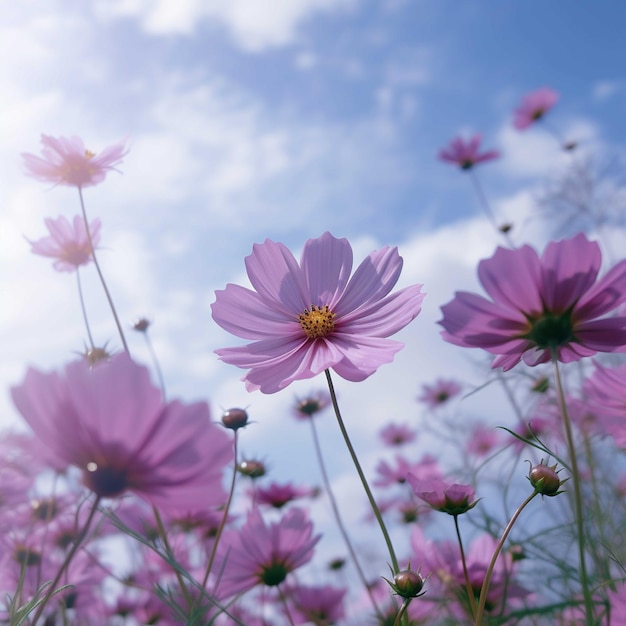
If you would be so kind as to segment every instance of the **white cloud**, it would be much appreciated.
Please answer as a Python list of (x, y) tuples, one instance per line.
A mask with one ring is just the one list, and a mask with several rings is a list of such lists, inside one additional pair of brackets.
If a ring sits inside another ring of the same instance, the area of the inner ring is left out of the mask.
[(611, 98), (623, 88), (623, 82), (616, 80), (603, 80), (595, 83), (592, 88), (592, 98), (598, 102), (603, 102)]
[(294, 42), (299, 26), (308, 19), (317, 14), (348, 10), (357, 0), (179, 0), (175, 3), (168, 0), (101, 0), (95, 4), (97, 13), (104, 18), (136, 17), (148, 33), (159, 35), (192, 34), (201, 22), (212, 21), (220, 24), (229, 30), (236, 44), (245, 50), (256, 51), (287, 45)]

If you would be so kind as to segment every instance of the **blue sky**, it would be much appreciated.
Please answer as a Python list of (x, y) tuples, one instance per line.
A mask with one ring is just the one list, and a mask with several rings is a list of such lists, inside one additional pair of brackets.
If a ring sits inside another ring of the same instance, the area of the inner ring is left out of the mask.
[[(126, 136), (131, 147), (121, 171), (85, 193), (89, 215), (103, 219), (102, 261), (123, 320), (145, 315), (155, 320), (153, 336), (171, 392), (189, 399), (209, 397), (213, 408), (248, 405), (257, 424), (244, 435), (243, 450), (272, 460), (276, 480), (292, 475), (294, 451), (307, 444), (307, 433), (287, 415), (294, 395), (321, 386), (323, 381), (307, 381), (273, 397), (245, 393), (236, 369), (218, 362), (212, 350), (238, 341), (216, 327), (209, 316), (214, 291), (229, 282), (244, 282), (243, 258), (266, 237), (285, 242), (297, 253), (306, 239), (327, 231), (351, 239), (357, 260), (381, 245), (398, 245), (406, 263), (402, 284), (424, 283), (427, 294), (422, 315), (398, 337), (408, 345), (395, 361), (360, 386), (338, 383), (348, 420), (367, 462), (376, 460), (375, 432), (389, 419), (421, 420), (415, 400), (421, 384), (445, 374), (479, 385), (487, 374), (475, 365), (479, 358), (442, 343), (435, 324), (441, 307), (457, 289), (474, 289), (476, 261), (491, 255), (498, 240), (481, 214), (466, 177), (435, 158), (439, 149), (458, 133), (482, 132), (486, 147), (501, 149), (503, 158), (478, 170), (499, 219), (515, 222), (514, 241), (543, 244), (556, 226), (538, 218), (537, 201), (547, 181), (562, 171), (568, 161), (544, 127), (520, 133), (511, 128), (511, 112), (525, 93), (547, 84), (562, 94), (548, 121), (566, 137), (580, 140), (582, 149), (606, 161), (624, 157), (626, 88), (623, 29), (626, 7), (622, 2), (460, 2), (456, 0), (108, 0), (78, 1), (0, 2), (0, 286), (2, 290), (0, 380), (4, 389), (22, 379), (27, 364), (59, 368), (84, 342), (73, 277), (54, 273), (47, 260), (30, 255), (24, 236), (34, 239), (46, 235), (42, 219), (79, 211), (75, 191), (65, 188), (51, 189), (24, 176), (19, 153), (39, 151), (39, 134), (80, 135), (94, 152)], [(97, 339), (119, 348), (95, 275), (85, 272), (87, 300)], [(353, 476), (348, 461), (339, 455), (333, 462), (346, 495)], [(495, 402), (491, 396), (468, 399), (468, 412), (483, 415)], [(5, 392), (0, 407), (5, 425), (18, 421)], [(278, 430), (292, 448), (269, 451)], [(139, 336), (130, 345), (138, 359), (148, 360)], [(306, 481), (308, 463), (297, 463), (296, 476)], [(623, 231), (611, 232), (614, 250), (622, 243)], [(331, 422), (326, 437), (337, 437)]]

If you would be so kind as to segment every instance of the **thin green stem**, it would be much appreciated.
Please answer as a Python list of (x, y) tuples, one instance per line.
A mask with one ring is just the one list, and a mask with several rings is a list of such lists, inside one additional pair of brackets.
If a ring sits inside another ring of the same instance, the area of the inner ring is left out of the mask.
[(85, 305), (84, 298), (80, 276), (79, 268), (77, 266), (76, 271), (77, 285), (82, 314), (86, 329), (90, 345), (92, 350), (95, 348), (95, 345), (92, 334), (91, 332)]
[(398, 561), (388, 532), (381, 513), (372, 493), (355, 451), (351, 442), (340, 412), (335, 391), (330, 372), (327, 368), (325, 372), (334, 411), (345, 442), (366, 494), (375, 517), (378, 523), (387, 546), (392, 565), (394, 575), (400, 571)]
[(234, 464), (230, 487), (226, 504), (224, 510), (223, 516), (221, 520), (215, 536), (212, 548), (202, 582), (202, 589), (205, 589), (216, 555), (217, 547), (227, 521), (229, 512), (235, 489), (236, 478), (238, 473), (237, 469), (238, 465), (238, 431), (234, 430), (234, 441), (233, 445), (234, 451)]
[(574, 503), (577, 532), (577, 539), (579, 558), (579, 572), (582, 585), (582, 589), (585, 608), (585, 626), (594, 626), (594, 615), (593, 600), (589, 584), (586, 564), (585, 543), (585, 537), (582, 490), (576, 450), (574, 443), (572, 425), (565, 398), (556, 351), (553, 350), (552, 359), (554, 367), (556, 387), (559, 405), (562, 414), (567, 446), (572, 473), (572, 480), (574, 491)]
[(291, 626), (296, 626), (288, 606), (287, 600), (280, 585), (278, 585), (277, 589), (282, 603), (285, 610), (286, 616), (290, 625)]
[(468, 172), (475, 192), (478, 198), (480, 204), (488, 220), (496, 231), (504, 238), (508, 246), (512, 248), (514, 247), (513, 243), (508, 233), (503, 230), (499, 227), (493, 212), (478, 178), (473, 169), (469, 169)]
[(166, 399), (166, 390), (165, 386), (164, 379), (158, 358), (155, 351), (147, 329), (143, 333), (148, 350), (159, 381), (159, 385), (161, 390), (164, 403)]
[[(174, 559), (174, 554), (169, 543), (166, 530), (161, 516), (156, 506), (152, 506), (153, 512), (157, 525), (158, 532), (166, 551), (168, 557)], [(193, 602), (182, 575), (178, 568), (174, 567), (176, 577), (189, 610), (193, 607)]]
[(408, 598), (404, 600), (404, 601), (394, 620), (393, 626), (400, 626), (401, 621), (407, 610), (410, 603), (413, 598)]
[(458, 521), (458, 515), (454, 515), (454, 521), (457, 538), (460, 550), (463, 570), (469, 604), (472, 616), (472, 618), (476, 618), (476, 600), (471, 585), (467, 568), (466, 559)]
[(515, 512), (509, 521), (495, 549), (485, 575), (481, 590), (475, 617), (475, 626), (480, 626), (482, 622), (490, 583), (497, 559), (512, 528), (523, 510), (530, 503), (532, 499), (538, 495), (538, 491), (534, 491), (531, 495), (525, 499)]
[(356, 554), (342, 520), (336, 499), (332, 490), (330, 481), (327, 473), (313, 416), (308, 421), (310, 422), (316, 454), (325, 490), (329, 499), (336, 523), (343, 538), (349, 553), (358, 575), (381, 622), (385, 618), (377, 605), (371, 589), (367, 582), (365, 575), (361, 567)]
[(110, 308), (125, 352), (129, 353), (128, 347), (118, 315), (98, 261), (95, 251), (91, 234), (81, 187), (78, 187), (79, 198), (89, 244), (90, 246), (93, 260), (107, 299)]
[(64, 573), (68, 567), (72, 559), (88, 533), (98, 507), (100, 502), (100, 497), (97, 495), (82, 530), (75, 539), (71, 548), (68, 552), (55, 577), (48, 587), (46, 594), (38, 606), (31, 623), (31, 626), (35, 626), (42, 614), (48, 602), (52, 596)]

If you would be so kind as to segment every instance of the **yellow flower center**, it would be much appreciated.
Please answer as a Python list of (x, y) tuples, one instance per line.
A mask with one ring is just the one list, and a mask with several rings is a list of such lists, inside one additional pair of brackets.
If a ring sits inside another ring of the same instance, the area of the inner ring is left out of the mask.
[(320, 307), (315, 305), (311, 305), (310, 309), (306, 309), (298, 316), (298, 320), (308, 339), (315, 339), (328, 336), (334, 330), (336, 314), (331, 311), (327, 305)]
[(89, 150), (85, 150), (85, 157), (87, 160), (92, 159), (95, 155), (95, 153)]

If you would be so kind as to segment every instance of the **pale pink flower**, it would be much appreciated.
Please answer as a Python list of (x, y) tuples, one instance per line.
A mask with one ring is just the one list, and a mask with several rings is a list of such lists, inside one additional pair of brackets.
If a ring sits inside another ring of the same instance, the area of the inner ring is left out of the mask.
[(336, 588), (329, 585), (322, 586), (298, 586), (289, 590), (289, 599), (293, 606), (291, 610), (293, 614), (294, 624), (315, 624), (321, 626), (329, 626), (344, 618), (345, 614), (343, 605), (345, 596), (347, 592), (347, 588)]
[[(45, 223), (51, 235), (35, 241), (29, 241), (32, 253), (55, 259), (53, 266), (57, 271), (66, 272), (73, 272), (79, 267), (92, 261), (93, 255), (83, 217), (76, 215), (71, 224), (64, 216), (60, 216), (56, 219), (46, 218)], [(100, 232), (101, 224), (100, 220), (96, 219), (89, 224), (89, 229), (94, 247), (98, 245), (100, 238)]]
[(391, 446), (400, 446), (413, 441), (416, 439), (416, 432), (404, 424), (399, 425), (399, 424), (390, 423), (379, 432), (379, 436), (386, 445)]
[(435, 457), (428, 455), (424, 455), (420, 461), (412, 462), (400, 455), (396, 455), (395, 460), (395, 466), (391, 465), (385, 460), (380, 461), (376, 467), (376, 471), (379, 477), (374, 481), (374, 485), (380, 487), (390, 486), (394, 484), (404, 484), (407, 479), (407, 475), (411, 473), (427, 478), (441, 478), (443, 474)]
[(351, 246), (346, 239), (338, 239), (328, 233), (306, 242), (299, 263), (284, 245), (270, 240), (254, 245), (252, 254), (245, 261), (249, 279), (255, 291), (233, 284), (216, 293), (216, 301), (212, 306), (213, 318), (223, 328), (237, 336), (254, 341), (245, 346), (216, 350), (222, 361), (250, 370), (244, 377), (248, 390), (260, 389), (263, 393), (275, 393), (295, 380), (308, 379), (332, 367), (339, 376), (351, 381), (361, 381), (373, 374), (380, 366), (391, 361), (404, 344), (388, 339), (419, 315), (423, 298), (420, 284), (390, 293), (399, 278), (403, 262), (396, 249), (387, 247), (369, 254), (350, 278), (353, 258)]
[(417, 399), (431, 409), (435, 409), (444, 404), (461, 393), (462, 389), (461, 385), (457, 381), (450, 379), (446, 379), (438, 378), (432, 385), (424, 384), (422, 387), (422, 393)]
[(453, 515), (458, 515), (467, 512), (477, 504), (474, 489), (468, 485), (453, 483), (448, 483), (436, 478), (423, 479), (409, 472), (407, 476), (407, 481), (412, 488), (416, 496), (430, 505), (433, 509)]
[(472, 429), (470, 436), (466, 442), (465, 447), (468, 453), (478, 457), (484, 457), (492, 451), (501, 440), (499, 433), (496, 429), (487, 427), (482, 424), (476, 424)]
[(461, 137), (457, 137), (453, 139), (448, 147), (443, 149), (439, 153), (439, 159), (459, 166), (463, 170), (471, 169), (476, 164), (496, 159), (500, 157), (500, 153), (495, 150), (480, 153), (480, 144), (482, 139), (480, 134), (476, 134), (467, 141)]
[(278, 509), (295, 500), (305, 497), (310, 497), (313, 493), (310, 488), (300, 487), (296, 487), (290, 483), (282, 484), (274, 482), (266, 487), (257, 486), (254, 492), (254, 496), (258, 504), (271, 506)]
[(529, 127), (535, 122), (539, 120), (555, 105), (559, 98), (559, 93), (548, 87), (544, 87), (528, 94), (523, 98), (521, 104), (514, 112), (514, 117), (513, 124), (516, 129), (523, 130)]
[(221, 483), (224, 467), (232, 458), (232, 441), (219, 427), (211, 422), (208, 406), (202, 402), (185, 405), (178, 401), (163, 402), (160, 391), (151, 383), (148, 369), (132, 361), (126, 354), (120, 354), (92, 368), (83, 360), (68, 364), (63, 373), (46, 373), (30, 368), (23, 383), (11, 390), (14, 403), (40, 440), (46, 444), (48, 455), (57, 466), (74, 466), (81, 470), (84, 484), (101, 497), (116, 497), (128, 491), (133, 492), (167, 511), (189, 510), (222, 504), (226, 497)]
[(304, 510), (296, 508), (290, 510), (277, 522), (267, 525), (256, 507), (248, 515), (245, 524), (238, 530), (234, 530), (224, 534), (218, 548), (219, 571), (223, 571), (217, 591), (221, 597), (227, 597), (251, 589), (257, 585), (274, 586), (281, 584), (291, 572), (311, 560), (315, 546), (322, 535), (313, 536), (313, 524), (308, 518)]
[(121, 141), (107, 148), (98, 155), (85, 148), (83, 141), (78, 137), (53, 137), (41, 134), (42, 157), (27, 153), (22, 154), (27, 173), (40, 181), (81, 188), (98, 184), (102, 182), (109, 171), (113, 171), (127, 153), (125, 141)]
[(443, 319), (439, 322), (443, 327), (442, 336), (449, 342), (466, 347), (480, 347), (496, 355), (491, 367), (509, 370), (522, 360), (531, 366), (550, 361), (553, 357), (566, 364), (599, 352), (622, 352), (626, 350), (626, 317), (606, 317), (626, 300), (626, 261), (621, 261), (597, 281), (603, 257), (599, 245), (581, 233), (569, 239), (549, 243), (541, 257), (529, 246), (513, 249), (498, 248), (493, 257), (480, 262), (477, 275), (491, 300), (473, 293), (457, 292), (451, 302), (442, 307)]

